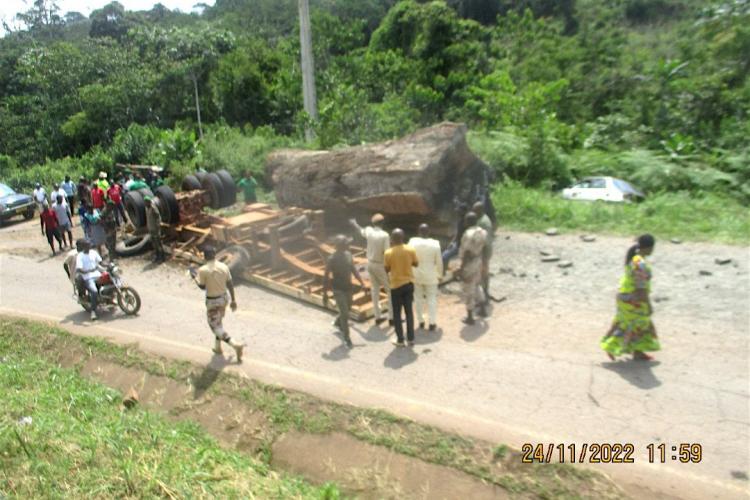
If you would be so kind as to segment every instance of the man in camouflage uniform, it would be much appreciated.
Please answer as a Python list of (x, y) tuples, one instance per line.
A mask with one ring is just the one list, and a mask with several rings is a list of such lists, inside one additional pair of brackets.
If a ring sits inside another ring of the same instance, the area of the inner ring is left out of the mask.
[(482, 255), (482, 287), (484, 294), (484, 304), (486, 305), (489, 301), (490, 296), (489, 283), (489, 266), (493, 251), (494, 231), (494, 226), (492, 221), (488, 214), (484, 211), (484, 202), (478, 202), (473, 205), (472, 211), (477, 215), (477, 226), (481, 228), (485, 231), (487, 236)]
[(106, 205), (101, 214), (101, 224), (103, 225), (105, 232), (105, 244), (107, 251), (109, 260), (112, 261), (116, 254), (116, 238), (117, 228), (115, 212), (116, 208), (114, 202), (110, 199), (108, 199)]
[(158, 263), (163, 263), (166, 259), (166, 255), (163, 248), (161, 232), (161, 227), (162, 221), (158, 205), (158, 200), (150, 196), (146, 196), (146, 210), (147, 226), (151, 240), (151, 244), (154, 250), (154, 255), (153, 262)]
[[(218, 355), (223, 355), (222, 342), (228, 343), (235, 350), (238, 364), (242, 362), (244, 344), (233, 341), (223, 327), (223, 320), (228, 302), (232, 311), (236, 311), (237, 306), (231, 274), (228, 266), (216, 260), (216, 251), (211, 247), (206, 247), (204, 253), (206, 263), (197, 270), (191, 269), (191, 274), (199, 288), (206, 291), (206, 310), (208, 323), (215, 337), (213, 352)], [(231, 299), (231, 303), (227, 299), (227, 290)]]
[(483, 275), (483, 254), (487, 239), (487, 232), (477, 225), (477, 215), (473, 212), (468, 212), (465, 217), (465, 226), (467, 227), (461, 240), (459, 257), (461, 261), (459, 275), (463, 285), (463, 296), (467, 311), (467, 317), (461, 320), (468, 325), (475, 324), (473, 314), (475, 307), (479, 305), (479, 316), (486, 316), (485, 304), (481, 287)]

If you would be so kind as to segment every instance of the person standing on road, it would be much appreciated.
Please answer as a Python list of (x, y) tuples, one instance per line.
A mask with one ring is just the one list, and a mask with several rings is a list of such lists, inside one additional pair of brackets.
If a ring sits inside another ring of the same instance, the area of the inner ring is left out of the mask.
[(485, 204), (481, 201), (474, 204), (472, 210), (477, 215), (477, 225), (485, 231), (487, 236), (484, 249), (482, 253), (482, 287), (484, 295), (484, 301), (485, 307), (489, 302), (490, 298), (489, 279), (489, 267), (493, 251), (494, 231), (494, 226), (489, 216), (484, 211)]
[(483, 264), (483, 253), (486, 245), (487, 235), (486, 231), (477, 225), (477, 215), (473, 212), (468, 212), (465, 217), (465, 226), (467, 227), (461, 240), (459, 256), (461, 263), (458, 274), (463, 284), (463, 296), (467, 312), (467, 316), (462, 321), (469, 326), (475, 323), (473, 312), (476, 306), (479, 305), (479, 316), (486, 317), (486, 311), (481, 289)]
[(417, 267), (419, 263), (416, 253), (413, 248), (404, 244), (405, 236), (403, 230), (396, 228), (391, 234), (392, 247), (385, 252), (385, 269), (389, 272), (391, 292), (391, 307), (393, 311), (393, 320), (397, 337), (393, 344), (400, 348), (404, 346), (403, 326), (401, 320), (401, 311), (404, 310), (407, 324), (407, 341), (410, 346), (414, 345), (414, 317), (413, 312), (414, 280), (413, 267)]
[(37, 207), (40, 213), (44, 210), (44, 204), (47, 200), (47, 195), (45, 189), (41, 186), (40, 182), (35, 183), (35, 188), (33, 192), (33, 197), (37, 205)]
[(112, 199), (108, 199), (105, 207), (101, 214), (101, 223), (104, 229), (105, 235), (105, 246), (107, 250), (107, 257), (110, 262), (114, 260), (116, 253), (116, 238), (117, 234), (116, 213), (115, 203)]
[[(349, 317), (353, 298), (352, 275), (358, 280), (362, 288), (367, 289), (354, 263), (352, 255), (348, 250), (348, 239), (343, 235), (338, 235), (335, 240), (335, 251), (328, 260), (325, 271), (323, 295), (324, 305), (328, 303), (328, 291), (332, 286), (334, 299), (339, 312), (336, 324), (342, 333), (344, 341), (349, 348), (353, 347), (349, 330)], [(329, 280), (332, 274), (333, 280)]]
[(42, 237), (46, 235), (46, 237), (52, 251), (52, 256), (56, 255), (54, 247), (53, 239), (57, 239), (59, 250), (62, 251), (63, 246), (59, 230), (59, 223), (56, 215), (45, 200), (43, 204), (43, 208), (40, 216)]
[(231, 298), (229, 305), (233, 313), (237, 308), (234, 286), (229, 268), (223, 263), (216, 261), (216, 250), (212, 247), (205, 247), (204, 252), (206, 263), (196, 271), (192, 267), (190, 272), (198, 287), (206, 292), (206, 307), (208, 324), (215, 336), (213, 352), (219, 355), (223, 355), (221, 343), (225, 342), (235, 350), (238, 364), (242, 362), (244, 345), (233, 341), (223, 327), (223, 320), (228, 302), (227, 297), (227, 290)]
[(91, 238), (91, 225), (88, 217), (89, 211), (89, 206), (87, 201), (81, 201), (78, 211), (79, 218), (79, 222), (84, 232), (84, 236), (87, 240)]
[(616, 297), (616, 315), (610, 330), (600, 342), (600, 346), (612, 361), (619, 355), (632, 354), (634, 360), (652, 360), (653, 356), (647, 355), (646, 351), (660, 351), (660, 345), (652, 319), (653, 308), (650, 299), (650, 286), (652, 275), (651, 267), (645, 258), (653, 253), (655, 245), (655, 238), (649, 234), (644, 234), (639, 237), (636, 244), (630, 247), (626, 255), (625, 264), (625, 272), (620, 282), (619, 292)]
[(72, 181), (70, 176), (66, 174), (64, 182), (61, 183), (61, 187), (65, 194), (66, 199), (68, 206), (69, 204), (71, 214), (75, 213), (75, 204), (76, 184)]
[(367, 269), (371, 286), (370, 291), (374, 310), (375, 322), (378, 326), (386, 319), (381, 316), (380, 293), (381, 286), (385, 291), (388, 297), (388, 316), (389, 324), (393, 326), (393, 312), (391, 304), (391, 289), (384, 264), (384, 256), (390, 245), (390, 239), (388, 234), (382, 227), (384, 220), (383, 214), (375, 213), (371, 219), (372, 226), (360, 227), (355, 218), (349, 221), (352, 226), (367, 242), (367, 248), (366, 253), (368, 262)]
[(91, 191), (88, 182), (84, 176), (81, 176), (77, 185), (77, 195), (79, 203), (83, 204), (84, 202), (91, 206)]
[(246, 205), (249, 204), (257, 203), (257, 198), (256, 189), (258, 185), (251, 172), (246, 171), (241, 179), (237, 185), (237, 187), (243, 190), (244, 201)]
[(462, 202), (456, 197), (454, 200), (454, 205), (456, 216), (456, 231), (454, 236), (442, 255), (443, 269), (446, 270), (450, 261), (451, 260), (458, 255), (460, 246), (461, 239), (465, 230), (464, 221), (465, 215), (468, 210), (467, 204)]
[(158, 200), (150, 196), (145, 196), (146, 206), (146, 212), (147, 226), (151, 240), (151, 244), (154, 249), (154, 254), (153, 263), (163, 263), (166, 259), (166, 255), (163, 248), (161, 229), (162, 220), (158, 205)]
[(83, 251), (78, 253), (76, 260), (76, 276), (80, 281), (81, 285), (87, 289), (89, 294), (91, 311), (91, 321), (97, 320), (98, 292), (96, 284), (96, 280), (101, 276), (100, 267), (101, 269), (102, 259), (98, 252), (92, 248), (91, 244), (85, 244)]
[[(71, 248), (73, 247), (72, 230), (73, 224), (70, 206), (64, 202), (63, 196), (58, 194), (55, 204), (52, 207), (57, 217), (59, 230), (62, 238), (63, 243)], [(66, 232), (67, 234), (67, 243), (66, 240)]]
[(113, 202), (113, 207), (115, 222), (118, 227), (126, 220), (122, 196), (122, 189), (121, 185), (114, 181), (110, 186), (106, 193), (107, 194), (107, 198)]
[(420, 224), (418, 231), (419, 236), (411, 238), (408, 243), (415, 251), (420, 265), (414, 270), (415, 295), (414, 295), (416, 314), (420, 329), (425, 330), (424, 314), (425, 305), (428, 311), (429, 323), (429, 332), (437, 329), (437, 300), (439, 280), (443, 273), (443, 264), (439, 240), (429, 238), (429, 226), (425, 224)]
[(101, 210), (104, 208), (105, 202), (106, 193), (99, 185), (95, 183), (91, 188), (90, 193), (91, 205), (94, 210)]

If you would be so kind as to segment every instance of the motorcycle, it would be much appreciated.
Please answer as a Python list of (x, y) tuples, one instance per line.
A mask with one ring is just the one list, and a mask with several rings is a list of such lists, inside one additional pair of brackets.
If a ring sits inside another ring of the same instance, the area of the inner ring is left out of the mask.
[[(139, 312), (141, 305), (141, 298), (135, 289), (126, 285), (120, 273), (119, 267), (114, 263), (108, 263), (106, 269), (96, 281), (96, 285), (99, 293), (98, 298), (98, 305), (113, 308), (117, 306), (127, 315), (134, 315)], [(91, 312), (91, 305), (88, 291), (77, 279), (74, 287), (75, 297), (77, 301), (87, 312)]]

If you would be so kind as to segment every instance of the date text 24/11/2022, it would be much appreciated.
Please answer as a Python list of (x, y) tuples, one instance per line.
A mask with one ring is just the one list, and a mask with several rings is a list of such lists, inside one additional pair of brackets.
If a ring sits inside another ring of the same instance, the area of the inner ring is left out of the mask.
[[(525, 443), (521, 449), (523, 463), (635, 463), (634, 455), (636, 448), (632, 443), (601, 443), (566, 444), (541, 443), (537, 444)], [(649, 463), (665, 463), (671, 461), (683, 463), (700, 463), (702, 459), (702, 445), (697, 443), (682, 443), (672, 446), (663, 443), (646, 445)]]

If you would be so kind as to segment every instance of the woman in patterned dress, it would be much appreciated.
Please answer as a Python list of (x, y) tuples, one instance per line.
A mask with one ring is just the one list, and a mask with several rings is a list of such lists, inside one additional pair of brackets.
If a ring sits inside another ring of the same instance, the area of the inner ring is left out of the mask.
[(651, 317), (653, 311), (650, 299), (650, 284), (652, 276), (651, 268), (647, 261), (646, 257), (652, 254), (655, 244), (655, 238), (649, 234), (644, 234), (638, 238), (637, 243), (628, 250), (625, 262), (625, 273), (620, 282), (620, 287), (616, 299), (617, 309), (615, 319), (608, 333), (600, 342), (600, 346), (613, 361), (617, 356), (625, 354), (633, 354), (633, 359), (648, 360), (654, 359), (645, 352), (659, 350), (660, 346)]

